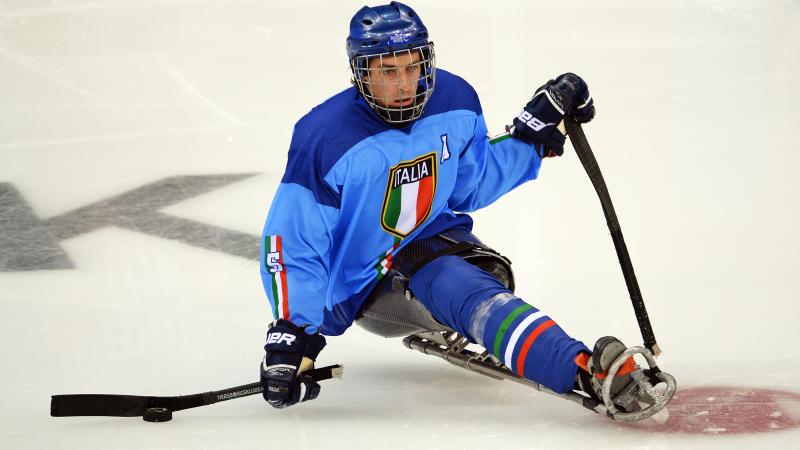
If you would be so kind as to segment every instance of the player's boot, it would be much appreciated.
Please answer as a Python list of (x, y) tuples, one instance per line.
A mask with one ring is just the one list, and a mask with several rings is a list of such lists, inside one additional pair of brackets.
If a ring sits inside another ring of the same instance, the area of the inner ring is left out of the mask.
[[(608, 371), (613, 362), (628, 348), (615, 337), (607, 336), (599, 339), (595, 345), (592, 354), (581, 353), (574, 360), (579, 367), (577, 378), (577, 384), (580, 389), (598, 401), (603, 402), (602, 387), (604, 382), (608, 375)], [(640, 368), (630, 356), (618, 370), (612, 381), (610, 393), (612, 401), (616, 406), (626, 412), (633, 412), (642, 409), (637, 401), (639, 386), (634, 380), (631, 374)]]

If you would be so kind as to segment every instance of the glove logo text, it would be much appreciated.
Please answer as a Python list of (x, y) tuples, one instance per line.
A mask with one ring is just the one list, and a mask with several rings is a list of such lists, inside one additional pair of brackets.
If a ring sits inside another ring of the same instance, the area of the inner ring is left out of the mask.
[(296, 340), (296, 336), (292, 334), (288, 333), (275, 332), (268, 335), (267, 344), (279, 343), (284, 342), (288, 345), (290, 345)]
[(548, 126), (556, 125), (553, 123), (546, 123), (535, 117), (527, 111), (523, 110), (518, 117), (518, 119), (526, 124), (530, 128), (537, 132)]

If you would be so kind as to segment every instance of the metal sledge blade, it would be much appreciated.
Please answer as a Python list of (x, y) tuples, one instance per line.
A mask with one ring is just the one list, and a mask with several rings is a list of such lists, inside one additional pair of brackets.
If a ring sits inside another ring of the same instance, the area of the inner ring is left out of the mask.
[(408, 348), (429, 355), (439, 357), (452, 364), (472, 372), (498, 380), (507, 380), (528, 386), (540, 391), (575, 403), (598, 414), (607, 415), (607, 409), (602, 403), (592, 398), (573, 392), (563, 393), (557, 393), (536, 382), (520, 376), (509, 369), (487, 351), (479, 353), (464, 348), (462, 338), (457, 332), (426, 332), (408, 336), (403, 339), (403, 344)]
[[(487, 351), (479, 352), (468, 350), (465, 345), (465, 340), (457, 332), (424, 332), (404, 337), (403, 344), (408, 348), (429, 355), (438, 357), (454, 365), (475, 373), (499, 380), (507, 380), (522, 384), (542, 392), (568, 400), (596, 413), (607, 416), (614, 420), (629, 422), (640, 420), (653, 416), (664, 409), (675, 393), (676, 387), (675, 379), (670, 375), (659, 370), (651, 353), (645, 347), (634, 347), (625, 351), (612, 363), (603, 388), (603, 403), (579, 392), (557, 393), (538, 383), (520, 376), (509, 369)], [(642, 354), (648, 362), (649, 369), (640, 369), (632, 373), (636, 382), (625, 388), (616, 400), (626, 405), (629, 411), (620, 411), (610, 400), (610, 383), (626, 359), (635, 354)], [(666, 392), (661, 393), (653, 387), (664, 382), (667, 386)]]

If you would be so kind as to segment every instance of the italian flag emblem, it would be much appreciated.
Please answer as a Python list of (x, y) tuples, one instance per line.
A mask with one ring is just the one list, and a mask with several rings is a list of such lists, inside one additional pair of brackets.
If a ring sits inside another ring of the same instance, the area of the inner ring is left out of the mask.
[(383, 205), (382, 216), (382, 226), (384, 230), (402, 239), (415, 230), (430, 214), (437, 183), (437, 159), (436, 152), (432, 152), (411, 161), (404, 161), (390, 169)]

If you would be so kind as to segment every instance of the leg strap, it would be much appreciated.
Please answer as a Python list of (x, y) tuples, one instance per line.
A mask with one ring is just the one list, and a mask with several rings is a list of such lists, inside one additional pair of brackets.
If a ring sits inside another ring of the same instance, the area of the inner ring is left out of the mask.
[(406, 279), (410, 278), (426, 265), (441, 257), (448, 256), (457, 256), (489, 273), (496, 278), (513, 293), (514, 287), (514, 279), (510, 260), (484, 244), (468, 230), (460, 228), (455, 228), (427, 238), (413, 241), (399, 251), (393, 260), (393, 268), (403, 275)]
[(476, 244), (471, 242), (459, 242), (451, 246), (446, 247), (414, 262), (406, 276), (410, 278), (421, 268), (432, 261), (440, 257), (453, 255), (458, 256), (480, 247)]

